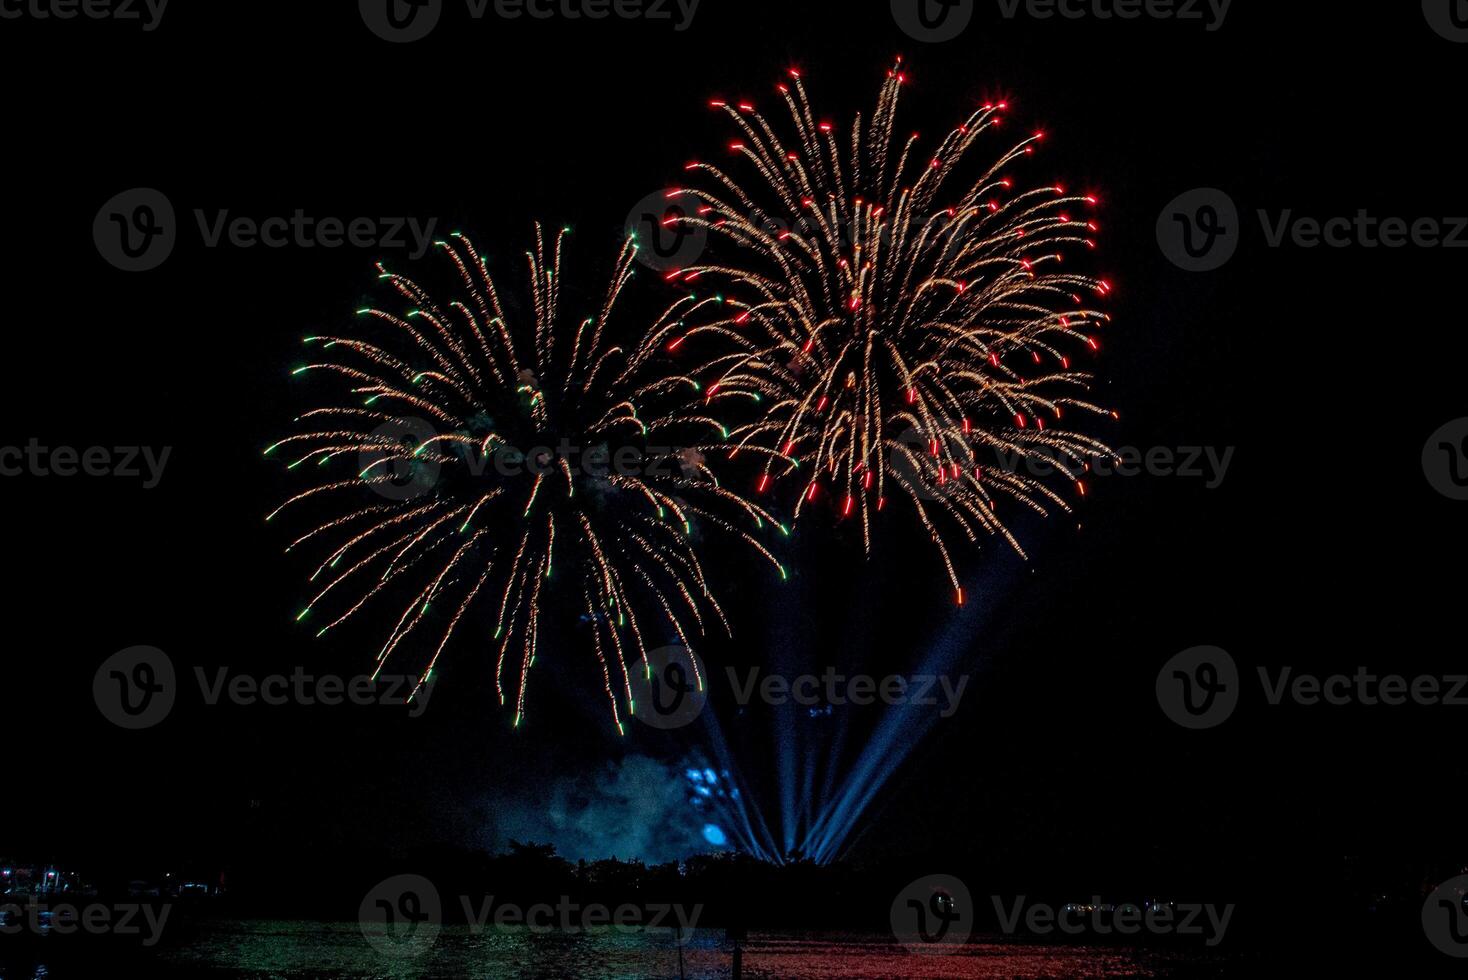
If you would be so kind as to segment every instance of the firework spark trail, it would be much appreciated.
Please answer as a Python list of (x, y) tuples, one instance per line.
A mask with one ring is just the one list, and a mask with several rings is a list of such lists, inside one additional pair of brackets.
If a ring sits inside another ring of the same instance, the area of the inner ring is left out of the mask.
[[(530, 286), (526, 318), (511, 316), (483, 258), (461, 234), (435, 244), (452, 262), (459, 298), (441, 307), (424, 286), (379, 266), (380, 276), (409, 306), (403, 313), (368, 307), (357, 312), (370, 338), (311, 336), (305, 342), (323, 358), (292, 373), (321, 373), (340, 380), (363, 406), (342, 405), (306, 411), (296, 422), (310, 427), (269, 447), (267, 457), (286, 449), (291, 468), (323, 473), (339, 456), (351, 458), (356, 478), (324, 480), (292, 496), (267, 518), (307, 504), (323, 509), (316, 524), (286, 550), (321, 544), (327, 551), (311, 579), (326, 578), (298, 620), (336, 596), (345, 604), (319, 633), (330, 631), (362, 609), (395, 596), (403, 605), (375, 660), (378, 673), (396, 656), (424, 650), (418, 687), (428, 681), (455, 632), (477, 629), (495, 657), (500, 705), (513, 701), (517, 727), (524, 717), (529, 679), (553, 611), (576, 608), (598, 665), (614, 725), (623, 732), (622, 712), (634, 713), (628, 661), (649, 669), (645, 640), (672, 633), (688, 646), (703, 633), (707, 611), (728, 628), (694, 545), (696, 521), (741, 541), (785, 575), (785, 568), (753, 534), (778, 521), (762, 507), (718, 484), (700, 457), (691, 463), (655, 448), (649, 439), (688, 424), (676, 407), (693, 378), (666, 373), (660, 338), (679, 323), (681, 300), (628, 347), (612, 343), (611, 322), (633, 270), (637, 243), (626, 241), (599, 311), (568, 332), (562, 319), (561, 258), (566, 229), (550, 240), (537, 225), (535, 249), (527, 254)], [(572, 464), (558, 449), (554, 462), (531, 455), (531, 446), (615, 451), (644, 447), (640, 470)], [(527, 456), (518, 467), (491, 465), (491, 453), (516, 446)]]
[[(798, 70), (779, 89), (795, 132), (787, 139), (753, 105), (714, 101), (741, 132), (730, 148), (759, 178), (746, 186), (718, 166), (696, 161), (686, 170), (712, 180), (716, 189), (680, 188), (669, 200), (685, 202), (664, 224), (708, 236), (714, 261), (672, 271), (670, 282), (715, 281), (725, 295), (688, 311), (663, 344), (674, 355), (690, 338), (703, 337), (701, 362), (687, 374), (707, 379), (702, 408), (756, 409), (725, 435), (735, 452), (759, 455), (758, 493), (785, 479), (799, 485), (796, 518), (827, 492), (841, 519), (859, 517), (865, 547), (870, 552), (874, 515), (887, 507), (889, 486), (908, 500), (942, 560), (960, 605), (965, 600), (941, 521), (975, 544), (981, 533), (1001, 535), (1023, 554), (998, 511), (1001, 497), (1041, 513), (1071, 505), (1035, 474), (1051, 466), (1083, 495), (1082, 475), (1091, 459), (1112, 454), (1101, 441), (1063, 426), (1068, 411), (1116, 416), (1088, 399), (1091, 375), (1071, 367), (1071, 348), (1098, 349), (1097, 331), (1110, 317), (1092, 306), (1113, 288), (1106, 280), (1061, 270), (1067, 251), (1095, 249), (1095, 222), (1071, 214), (1097, 202), (1051, 185), (1018, 191), (1008, 169), (1031, 154), (1043, 133), (1024, 140), (973, 176), (973, 147), (1001, 121), (1006, 103), (982, 105), (929, 154), (919, 152), (919, 136), (894, 140), (895, 116), (905, 78), (900, 63), (889, 73), (870, 121), (857, 117), (845, 151), (834, 124), (817, 121)], [(1008, 465), (980, 466), (985, 453)]]

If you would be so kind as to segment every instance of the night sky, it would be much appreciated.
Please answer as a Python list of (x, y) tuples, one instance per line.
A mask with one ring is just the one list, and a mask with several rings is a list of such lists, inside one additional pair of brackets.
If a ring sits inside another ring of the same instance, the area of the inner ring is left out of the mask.
[[(1098, 479), (1075, 517), (1020, 523), (1032, 560), (1019, 564), (995, 540), (962, 560), (972, 599), (958, 617), (940, 570), (897, 515), (873, 560), (823, 518), (802, 527), (794, 582), (782, 587), (730, 557), (735, 641), (709, 647), (709, 662), (759, 663), (763, 652), (907, 672), (938, 644), (957, 644), (972, 680), (959, 714), (936, 725), (869, 811), (849, 856), (1022, 869), (1079, 886), (1167, 874), (1172, 882), (1265, 881), (1301, 893), (1365, 864), (1415, 869), (1462, 863), (1462, 707), (1268, 707), (1252, 677), (1256, 665), (1320, 672), (1461, 673), (1462, 508), (1423, 479), (1422, 445), (1438, 426), (1463, 415), (1465, 250), (1268, 247), (1256, 212), (1446, 218), (1468, 213), (1458, 141), (1468, 48), (1433, 34), (1415, 3), (1368, 11), (1329, 5), (1235, 3), (1217, 32), (1196, 22), (1005, 19), (987, 2), (957, 41), (921, 44), (897, 28), (886, 4), (702, 0), (690, 30), (643, 22), (469, 22), (457, 4), (429, 40), (392, 46), (368, 33), (352, 4), (179, 3), (153, 33), (123, 23), (0, 21), (10, 181), (0, 246), (8, 289), (0, 445), (172, 446), (163, 481), (6, 477), (7, 743), (0, 853), (74, 862), (239, 866), (265, 855), (284, 864), (332, 849), (403, 850), (431, 843), (493, 848), (534, 828), (540, 803), (597, 784), (630, 758), (678, 759), (675, 741), (610, 732), (587, 654), (543, 658), (520, 731), (494, 705), (487, 653), (462, 637), (451, 648), (430, 710), (419, 720), (388, 710), (203, 706), (192, 670), (361, 672), (377, 649), (372, 628), (320, 643), (293, 620), (306, 592), (304, 563), (281, 555), (293, 534), (262, 519), (295, 485), (262, 453), (315, 398), (290, 375), (304, 334), (341, 326), (374, 288), (376, 258), (409, 269), (401, 252), (204, 247), (192, 214), (438, 217), (440, 233), (463, 228), (492, 255), (519, 255), (536, 219), (574, 226), (568, 273), (604, 282), (628, 209), (730, 139), (708, 97), (765, 101), (789, 66), (801, 67), (816, 103), (843, 120), (869, 108), (894, 55), (904, 54), (911, 77), (899, 126), (936, 133), (987, 99), (1009, 98), (1016, 124), (1050, 134), (1028, 172), (1100, 192), (1101, 244), (1093, 268), (1117, 284), (1097, 369), (1121, 422), (1096, 430), (1117, 446), (1236, 448), (1227, 479)], [(92, 701), (92, 674), (110, 653), (140, 643), (165, 649), (193, 691), (157, 729), (129, 734), (107, 724)], [(1153, 682), (1168, 657), (1202, 643), (1231, 651), (1253, 693), (1219, 730), (1184, 732), (1160, 712)], [(181, 215), (179, 247), (159, 270), (127, 275), (99, 257), (90, 228), (104, 200), (139, 185), (163, 190)], [(1218, 272), (1184, 273), (1159, 251), (1154, 226), (1168, 201), (1197, 186), (1227, 190), (1244, 218), (1238, 255)], [(756, 754), (743, 764), (756, 780), (770, 760)]]

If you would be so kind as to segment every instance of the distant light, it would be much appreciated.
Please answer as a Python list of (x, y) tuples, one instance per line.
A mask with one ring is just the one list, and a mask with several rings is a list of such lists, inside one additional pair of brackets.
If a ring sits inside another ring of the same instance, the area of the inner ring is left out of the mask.
[(727, 836), (720, 826), (713, 824), (706, 824), (703, 828), (702, 833), (705, 840), (710, 844), (717, 847), (727, 846)]

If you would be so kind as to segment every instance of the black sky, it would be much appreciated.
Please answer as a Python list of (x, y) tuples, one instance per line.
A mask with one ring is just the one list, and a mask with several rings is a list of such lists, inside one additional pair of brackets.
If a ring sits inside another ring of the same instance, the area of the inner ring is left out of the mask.
[[(650, 23), (466, 22), (460, 8), (428, 41), (393, 47), (368, 34), (352, 4), (179, 3), (154, 33), (117, 23), (0, 21), (9, 175), (0, 250), (8, 295), (0, 444), (172, 446), (159, 489), (119, 480), (7, 478), (6, 771), (0, 854), (234, 862), (265, 849), (286, 857), (325, 847), (489, 842), (497, 807), (618, 754), (599, 713), (550, 688), (519, 733), (492, 706), (473, 648), (458, 647), (432, 712), (414, 723), (387, 712), (182, 707), (155, 731), (121, 734), (98, 715), (90, 691), (96, 665), (123, 646), (156, 644), (181, 666), (282, 672), (299, 664), (351, 674), (371, 655), (366, 642), (313, 643), (292, 621), (304, 592), (300, 565), (281, 557), (286, 533), (261, 521), (290, 484), (259, 455), (309, 399), (288, 378), (302, 334), (344, 321), (372, 287), (375, 251), (203, 248), (191, 212), (437, 217), (503, 255), (523, 250), (534, 218), (576, 225), (574, 268), (604, 273), (631, 205), (728, 140), (704, 105), (709, 96), (766, 99), (788, 66), (800, 65), (816, 101), (842, 117), (869, 106), (893, 55), (904, 54), (913, 77), (905, 108), (913, 128), (934, 132), (986, 98), (1009, 96), (1019, 121), (1053, 134), (1035, 170), (1102, 193), (1100, 269), (1119, 285), (1099, 367), (1122, 422), (1105, 435), (1120, 445), (1237, 447), (1227, 482), (1213, 491), (1190, 479), (1099, 480), (1079, 519), (1030, 532), (1033, 561), (986, 595), (970, 641), (979, 676), (962, 711), (915, 751), (855, 853), (954, 853), (967, 860), (1107, 877), (1137, 866), (1191, 870), (1203, 879), (1260, 871), (1287, 880), (1329, 872), (1348, 860), (1461, 863), (1461, 708), (1267, 708), (1256, 698), (1220, 731), (1185, 733), (1158, 711), (1152, 682), (1167, 657), (1199, 643), (1226, 647), (1246, 670), (1460, 672), (1462, 511), (1422, 479), (1423, 442), (1462, 409), (1464, 250), (1268, 249), (1254, 211), (1417, 218), (1467, 214), (1459, 144), (1468, 49), (1434, 35), (1417, 7), (1236, 3), (1220, 31), (1180, 22), (1008, 21), (983, 2), (962, 39), (928, 46), (901, 34), (884, 4), (704, 0), (688, 32)], [(838, 541), (777, 597), (752, 579), (737, 590), (751, 629), (802, 636), (813, 657), (850, 643), (851, 597), (871, 602), (861, 656), (905, 667), (944, 631), (943, 579), (902, 550), (868, 564)], [(159, 271), (129, 276), (106, 265), (91, 243), (91, 221), (104, 200), (136, 185), (164, 190), (184, 218), (180, 247)], [(1199, 185), (1228, 190), (1249, 228), (1235, 260), (1217, 273), (1185, 274), (1160, 254), (1153, 226), (1168, 200)]]

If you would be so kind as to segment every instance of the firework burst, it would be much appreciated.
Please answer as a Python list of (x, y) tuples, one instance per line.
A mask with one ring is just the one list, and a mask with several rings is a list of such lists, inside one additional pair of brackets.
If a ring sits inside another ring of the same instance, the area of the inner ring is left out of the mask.
[[(727, 532), (785, 571), (751, 532), (779, 524), (762, 507), (720, 485), (700, 453), (659, 448), (656, 439), (679, 423), (654, 405), (684, 402), (698, 386), (694, 378), (668, 372), (659, 339), (675, 328), (684, 303), (675, 304), (636, 344), (616, 344), (610, 326), (633, 270), (636, 242), (625, 243), (605, 296), (592, 316), (569, 325), (562, 319), (561, 256), (566, 229), (550, 240), (537, 226), (535, 251), (528, 253), (530, 294), (518, 307), (505, 302), (472, 242), (458, 234), (436, 245), (449, 260), (456, 299), (441, 307), (426, 288), (379, 265), (380, 279), (402, 299), (403, 310), (361, 309), (358, 335), (306, 337), (317, 360), (294, 371), (333, 376), (352, 397), (350, 403), (308, 411), (296, 420), (305, 428), (265, 451), (315, 474), (348, 463), (351, 473), (321, 481), (287, 500), (270, 518), (289, 508), (323, 507), (317, 523), (286, 550), (318, 547), (321, 558), (311, 577), (318, 591), (297, 619), (326, 618), (317, 635), (326, 634), (369, 606), (391, 603), (398, 616), (376, 657), (377, 673), (396, 655), (412, 657), (421, 688), (456, 632), (471, 632), (495, 654), (499, 703), (513, 705), (517, 727), (524, 716), (529, 677), (548, 630), (577, 630), (598, 661), (614, 725), (623, 732), (622, 714), (637, 712), (629, 670), (649, 670), (648, 643), (666, 636), (692, 647), (709, 619), (728, 629), (694, 544), (703, 528)], [(551, 615), (570, 608), (580, 617)]]
[(869, 122), (858, 117), (847, 135), (814, 114), (799, 72), (779, 87), (793, 127), (783, 135), (752, 105), (713, 101), (737, 126), (741, 137), (729, 147), (758, 178), (746, 184), (709, 162), (689, 164), (689, 172), (712, 179), (715, 189), (681, 188), (670, 195), (669, 226), (708, 237), (712, 260), (669, 273), (669, 281), (714, 283), (724, 294), (716, 312), (678, 335), (675, 346), (703, 334), (705, 405), (752, 412), (729, 434), (736, 451), (757, 453), (762, 461), (758, 493), (784, 481), (799, 488), (796, 516), (826, 497), (841, 518), (859, 518), (865, 546), (870, 552), (873, 520), (894, 494), (910, 502), (945, 565), (960, 605), (964, 599), (943, 527), (955, 528), (970, 542), (996, 532), (1024, 553), (999, 514), (1001, 498), (1041, 512), (1070, 506), (1065, 496), (1033, 473), (1055, 463), (1080, 495), (1086, 463), (1109, 450), (1100, 442), (1065, 427), (1070, 414), (1112, 414), (1087, 399), (1091, 376), (1072, 367), (1073, 352), (1098, 349), (1097, 331), (1109, 318), (1091, 305), (1112, 290), (1107, 281), (1061, 269), (1067, 252), (1094, 248), (1095, 223), (1078, 213), (1097, 203), (1052, 185), (1022, 190), (1008, 173), (1043, 137), (1037, 132), (988, 165), (973, 165), (974, 147), (1003, 120), (1005, 103), (983, 105), (928, 153), (917, 136), (893, 138), (899, 95), (906, 80), (900, 64), (890, 72)]

